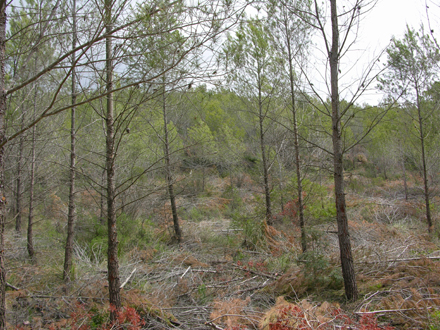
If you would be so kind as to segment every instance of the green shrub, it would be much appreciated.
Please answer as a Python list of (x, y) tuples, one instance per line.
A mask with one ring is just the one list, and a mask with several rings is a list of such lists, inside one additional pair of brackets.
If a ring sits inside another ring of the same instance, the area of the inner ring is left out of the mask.
[(372, 163), (363, 163), (362, 165), (364, 169), (365, 173), (365, 176), (368, 178), (373, 178), (377, 177), (377, 171), (376, 166)]
[(440, 330), (440, 311), (436, 311), (430, 314), (429, 330)]
[[(307, 218), (308, 225), (315, 223), (325, 223), (334, 219), (336, 214), (336, 210), (333, 197), (328, 195), (327, 187), (321, 185), (306, 178), (303, 182), (303, 192), (304, 214), (306, 220)], [(284, 207), (285, 210), (287, 205), (293, 201), (297, 205), (296, 177), (293, 177), (289, 183), (286, 196), (292, 196), (290, 200), (286, 204)]]
[(242, 209), (244, 205), (242, 198), (238, 189), (234, 187), (228, 186), (226, 190), (222, 193), (221, 197), (229, 200), (229, 202), (225, 211), (224, 214), (226, 217), (233, 218), (239, 216), (240, 213), (242, 213)]
[(199, 221), (203, 219), (203, 215), (200, 209), (194, 206), (190, 208), (187, 214), (188, 220), (197, 221)]
[(351, 171), (355, 168), (354, 163), (355, 162), (347, 158), (344, 158), (343, 161), (343, 165), (344, 171)]
[(290, 253), (283, 253), (281, 256), (277, 257), (272, 257), (267, 260), (267, 267), (269, 271), (278, 273), (282, 272), (286, 272), (291, 266), (292, 262), (293, 259), (294, 261), (294, 255)]
[(243, 240), (243, 244), (246, 248), (253, 249), (262, 248), (266, 248), (266, 244), (264, 232), (263, 227), (263, 222), (258, 218), (246, 216), (237, 216), (237, 218), (233, 218), (231, 222), (231, 227), (234, 229), (238, 229), (242, 230)]
[(312, 249), (301, 255), (301, 261), (303, 264), (303, 271), (309, 291), (318, 291), (323, 289), (336, 290), (341, 290), (343, 287), (343, 280), (340, 268), (336, 265), (330, 264), (329, 259), (323, 254)]
[[(154, 232), (154, 226), (150, 219), (142, 221), (138, 219), (134, 219), (126, 214), (120, 214), (117, 218), (118, 242), (119, 240), (118, 253), (121, 256), (126, 252), (137, 246), (147, 246), (153, 243), (156, 239)], [(108, 231), (107, 224), (102, 224), (95, 219), (90, 221), (94, 223), (92, 230), (85, 231), (85, 229), (77, 238), (76, 242), (83, 248), (84, 248), (90, 259), (98, 263), (105, 260), (108, 247)]]
[(324, 223), (335, 220), (336, 214), (336, 210), (335, 203), (327, 198), (322, 201), (322, 203), (316, 200), (317, 201), (310, 201), (307, 206), (304, 212), (306, 217), (309, 219), (313, 219), (319, 223)]
[(363, 205), (360, 211), (360, 214), (364, 220), (369, 222), (373, 222), (373, 217), (374, 209), (373, 211), (374, 206), (371, 204), (367, 204)]
[(365, 185), (360, 181), (357, 179), (353, 178), (349, 180), (347, 186), (348, 189), (355, 193), (363, 193), (365, 190)]
[(259, 159), (254, 156), (250, 154), (245, 154), (244, 157), (245, 163), (246, 161), (246, 166), (249, 168), (254, 168), (258, 167), (259, 161), (260, 163)]
[(372, 179), (372, 183), (373, 187), (380, 187), (384, 185), (385, 181), (383, 177), (381, 176), (377, 176), (379, 177), (376, 177)]
[(199, 300), (201, 305), (205, 305), (208, 301), (208, 299), (207, 288), (205, 284), (201, 284), (197, 289), (197, 296)]

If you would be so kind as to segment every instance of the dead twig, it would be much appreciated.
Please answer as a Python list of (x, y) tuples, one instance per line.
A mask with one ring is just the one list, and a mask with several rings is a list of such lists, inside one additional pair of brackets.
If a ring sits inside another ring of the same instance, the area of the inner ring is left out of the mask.
[(245, 289), (237, 291), (235, 294), (242, 294), (247, 292), (256, 290), (261, 289), (267, 286), (268, 284), (267, 282), (270, 280), (266, 280), (263, 284), (255, 286)]
[(435, 257), (423, 256), (425, 257), (420, 257), (406, 258), (396, 259), (380, 261), (369, 261), (355, 262), (355, 264), (362, 264), (366, 265), (375, 264), (382, 264), (399, 262), (403, 262), (416, 261), (424, 259), (436, 260), (440, 260), (440, 256)]
[(267, 274), (258, 272), (242, 267), (235, 265), (233, 265), (234, 267), (239, 269), (245, 272), (248, 272), (252, 274), (264, 277), (270, 278), (276, 280), (277, 278), (278, 277), (270, 274)]
[(205, 322), (205, 325), (207, 325), (217, 330), (225, 330), (211, 321), (207, 321), (209, 322)]
[(20, 289), (19, 288), (14, 286), (7, 282), (6, 283), (6, 287), (8, 287), (14, 290), (19, 291)]
[(186, 270), (181, 276), (180, 279), (182, 279), (187, 273), (191, 268), (191, 266), (189, 266)]
[(136, 266), (127, 278), (121, 285), (120, 287), (121, 289), (124, 288), (124, 287), (129, 281), (137, 269)]
[[(411, 308), (407, 309), (398, 309), (380, 310), (370, 311), (366, 312), (362, 312), (358, 311), (353, 313), (359, 315), (369, 314), (373, 314), (392, 313), (397, 313), (409, 311), (418, 310), (417, 308)], [(434, 308), (432, 307), (425, 307), (428, 308)]]

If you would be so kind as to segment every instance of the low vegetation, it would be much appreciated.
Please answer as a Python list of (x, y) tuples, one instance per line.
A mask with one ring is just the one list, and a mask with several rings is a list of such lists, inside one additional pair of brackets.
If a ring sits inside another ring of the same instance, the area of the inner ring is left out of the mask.
[[(120, 249), (119, 253), (123, 308), (118, 314), (117, 320), (110, 321), (106, 267), (106, 228), (89, 212), (79, 219), (71, 283), (62, 281), (62, 264), (65, 230), (55, 214), (35, 223), (35, 245), (37, 253), (35, 260), (28, 259), (25, 238), (13, 234), (13, 230), (6, 230), (6, 253), (8, 269), (6, 298), (9, 327), (15, 329), (255, 329), (273, 330), (306, 329), (438, 329), (440, 325), (440, 252), (438, 238), (434, 235), (428, 236), (422, 217), (421, 194), (406, 200), (399, 195), (403, 183), (398, 179), (385, 179), (381, 185), (376, 185), (358, 169), (345, 179), (349, 188), (347, 199), (350, 212), (350, 226), (360, 299), (349, 304), (345, 299), (338, 249), (336, 228), (331, 207), (331, 178), (318, 182), (309, 181), (305, 190), (317, 197), (306, 202), (307, 253), (301, 253), (300, 233), (293, 202), (279, 203), (272, 227), (267, 225), (260, 207), (259, 186), (250, 176), (245, 177), (240, 185), (231, 186), (229, 177), (222, 177), (211, 167), (206, 178), (206, 189), (188, 197), (178, 197), (178, 204), (184, 239), (180, 245), (172, 244), (172, 220), (164, 201), (148, 219), (120, 213), (118, 219)], [(53, 196), (51, 209), (63, 209), (64, 203)], [(414, 173), (410, 183), (415, 189), (421, 182)]]

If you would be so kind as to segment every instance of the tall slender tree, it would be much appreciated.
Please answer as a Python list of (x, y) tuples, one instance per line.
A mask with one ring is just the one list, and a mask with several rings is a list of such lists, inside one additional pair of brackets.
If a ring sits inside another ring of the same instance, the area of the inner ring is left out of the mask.
[(270, 42), (270, 32), (267, 26), (262, 20), (247, 20), (240, 28), (237, 32), (234, 38), (230, 37), (224, 51), (224, 56), (227, 61), (228, 68), (230, 72), (230, 85), (233, 90), (238, 93), (246, 104), (249, 112), (253, 115), (256, 121), (259, 142), (258, 144), (261, 158), (262, 184), (265, 201), (265, 210), (266, 220), (268, 224), (272, 224), (271, 186), (269, 173), (271, 165), (271, 160), (269, 156), (269, 148), (267, 143), (269, 128), (273, 125), (273, 121), (270, 121), (270, 116), (274, 116), (273, 109), (273, 101), (280, 83), (280, 79), (277, 73), (277, 68), (279, 64), (279, 59), (274, 54), (274, 49)]
[(6, 197), (4, 177), (4, 152), (6, 140), (5, 124), (6, 102), (6, 85), (5, 81), (6, 77), (5, 67), (6, 57), (6, 31), (7, 19), (6, 10), (7, 4), (6, 0), (2, 0), (0, 3), (0, 330), (6, 329), (6, 305), (5, 300), (6, 282), (5, 255), (4, 248), (5, 244), (4, 239), (5, 221), (6, 201)]
[(429, 35), (425, 34), (423, 28), (418, 32), (408, 27), (402, 40), (393, 39), (391, 46), (387, 49), (388, 59), (388, 71), (381, 81), (381, 87), (388, 91), (392, 97), (403, 94), (402, 100), (404, 101), (401, 107), (406, 110), (411, 119), (417, 123), (417, 133), (419, 142), (425, 204), (425, 211), (429, 232), (433, 232), (433, 222), (431, 212), (426, 143), (426, 125), (430, 116), (433, 114), (432, 110), (423, 103), (424, 94), (431, 88), (435, 80), (439, 78), (437, 65), (440, 61), (440, 49), (435, 44)]
[[(344, 186), (343, 152), (341, 124), (341, 117), (339, 93), (339, 63), (341, 55), (337, 5), (336, 0), (330, 0), (331, 12), (331, 25), (332, 37), (331, 42), (328, 46), (328, 58), (330, 69), (332, 124), (333, 163), (335, 190), (335, 197), (337, 217), (339, 246), (340, 250), (340, 256), (346, 295), (349, 300), (356, 300), (358, 293), (353, 260), (348, 224)], [(352, 10), (355, 14), (357, 7)]]
[[(354, 141), (345, 141), (344, 139), (350, 123), (354, 118), (353, 105), (364, 91), (368, 89), (377, 76), (372, 73), (376, 60), (365, 70), (364, 74), (355, 84), (351, 84), (348, 97), (349, 101), (342, 103), (340, 97), (340, 69), (345, 67), (342, 60), (356, 40), (356, 29), (360, 21), (360, 16), (374, 5), (374, 1), (354, 0), (350, 4), (338, 5), (338, 0), (331, 0), (327, 3), (321, 3), (317, 0), (313, 0), (312, 10), (301, 11), (301, 16), (321, 35), (326, 57), (325, 64), (327, 70), (325, 74), (327, 90), (330, 100), (330, 106), (318, 90), (311, 82), (310, 74), (306, 77), (311, 90), (320, 102), (320, 106), (313, 107), (328, 120), (330, 128), (327, 132), (327, 127), (321, 127), (320, 131), (325, 131), (331, 138), (331, 147), (324, 145), (319, 146), (320, 149), (330, 154), (333, 162), (333, 171), (335, 202), (341, 265), (346, 297), (350, 300), (357, 300), (358, 294), (348, 223), (344, 181), (343, 155), (365, 137), (383, 116), (384, 112), (377, 115), (361, 136)], [(325, 24), (330, 20), (330, 28)], [(356, 116), (361, 116), (362, 112), (358, 112)], [(313, 145), (318, 146), (318, 144), (308, 141)], [(293, 14), (298, 15), (293, 10)]]
[[(34, 191), (35, 187), (36, 163), (36, 124), (32, 128), (32, 144), (31, 148), (30, 173), (29, 199), (29, 213), (28, 217), (27, 240), (27, 250), (30, 258), (33, 259), (35, 258), (35, 253), (33, 240), (34, 236), (33, 234), (34, 214), (34, 209), (35, 195)], [(33, 115), (35, 119), (36, 113), (37, 89), (34, 85), (34, 94)]]
[[(170, 100), (176, 90), (188, 90), (194, 80), (206, 70), (201, 54), (200, 47), (203, 43), (215, 44), (216, 37), (223, 29), (225, 12), (215, 12), (219, 9), (207, 4), (199, 7), (214, 15), (208, 25), (203, 27), (207, 30), (201, 34), (197, 30), (186, 33), (186, 20), (191, 20), (191, 11), (181, 2), (164, 1), (159, 16), (148, 16), (140, 22), (136, 29), (142, 33), (149, 31), (143, 39), (131, 40), (129, 50), (134, 53), (147, 48), (151, 50), (136, 58), (128, 58), (127, 62), (134, 76), (144, 77), (150, 77), (152, 87), (146, 90), (151, 95), (143, 101), (153, 100), (153, 109), (158, 109), (157, 104), (160, 104), (160, 111), (161, 119), (160, 130), (157, 129), (157, 122), (149, 122), (163, 146), (163, 152), (161, 156), (164, 162), (165, 177), (167, 184), (167, 193), (169, 198), (175, 238), (178, 243), (182, 240), (182, 232), (178, 218), (174, 185), (172, 160), (174, 136), (171, 119), (170, 110), (176, 107)], [(150, 4), (140, 4), (137, 9), (141, 14), (152, 10)]]
[(172, 169), (171, 158), (171, 153), (170, 146), (171, 142), (169, 128), (169, 124), (167, 104), (166, 81), (166, 75), (163, 75), (163, 81), (162, 104), (163, 126), (163, 145), (164, 151), (165, 169), (167, 185), (168, 195), (169, 196), (172, 215), (174, 231), (176, 241), (180, 243), (182, 240), (182, 231), (179, 222), (177, 211), (176, 201), (176, 197), (174, 191), (174, 186)]
[[(72, 105), (71, 112), (70, 144), (69, 191), (68, 211), (67, 234), (65, 249), (65, 254), (63, 272), (63, 279), (68, 282), (70, 279), (72, 264), (72, 256), (74, 237), (74, 229), (76, 217), (75, 191), (76, 171), (76, 126), (75, 122), (76, 116), (75, 106), (77, 97), (76, 92), (76, 52), (73, 51), (71, 58), (71, 63), (72, 67), (71, 74), (71, 101)], [(76, 10), (76, 0), (72, 0), (72, 51), (75, 50), (77, 43), (77, 33)]]
[[(23, 174), (23, 161), (24, 141), (25, 137), (23, 133), (20, 137), (18, 145), (18, 155), (17, 164), (16, 179), (15, 202), (15, 229), (17, 233), (21, 233), (22, 219), (22, 202), (23, 194), (22, 190), (23, 186), (22, 180)], [(22, 115), (21, 126), (23, 126), (24, 120), (24, 115)]]
[[(268, 5), (269, 20), (271, 23), (272, 33), (275, 37), (272, 39), (275, 44), (275, 49), (280, 53), (280, 57), (286, 60), (286, 75), (290, 100), (287, 103), (290, 110), (291, 116), (294, 150), (294, 154), (296, 174), (296, 190), (298, 201), (298, 209), (299, 223), (301, 231), (301, 241), (302, 251), (306, 253), (307, 245), (305, 226), (303, 188), (302, 184), (303, 178), (303, 172), (301, 167), (300, 146), (299, 142), (300, 138), (298, 128), (298, 115), (297, 96), (300, 94), (298, 88), (298, 77), (303, 73), (297, 68), (297, 64), (302, 64), (307, 51), (307, 46), (310, 41), (310, 26), (303, 19), (301, 12), (310, 7), (309, 1), (271, 1)], [(298, 15), (292, 15), (290, 11), (295, 11)]]
[(112, 43), (113, 17), (112, 13), (113, 5), (113, 0), (105, 0), (104, 5), (104, 21), (106, 33), (105, 44), (105, 54), (106, 58), (105, 67), (106, 99), (106, 115), (105, 119), (106, 125), (106, 159), (107, 181), (107, 215), (108, 237), (108, 268), (109, 298), (112, 307), (111, 314), (112, 321), (116, 319), (117, 313), (121, 307), (119, 267), (116, 216), (115, 170), (115, 139), (113, 91), (113, 47)]

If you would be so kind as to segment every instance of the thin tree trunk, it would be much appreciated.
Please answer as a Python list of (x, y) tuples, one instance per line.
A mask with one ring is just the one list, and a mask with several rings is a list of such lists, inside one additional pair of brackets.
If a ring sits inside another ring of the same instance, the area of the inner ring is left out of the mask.
[[(75, 107), (72, 107), (71, 112), (71, 141), (70, 164), (70, 176), (69, 180), (70, 184), (69, 191), (68, 217), (67, 230), (67, 235), (65, 249), (65, 255), (63, 273), (63, 279), (67, 282), (71, 281), (72, 256), (74, 237), (74, 229), (76, 217), (75, 192), (76, 161), (76, 146), (75, 142), (76, 138), (75, 111)], [(76, 105), (76, 80), (75, 73), (76, 75), (75, 65), (76, 55), (74, 51), (72, 55), (72, 67), (71, 104)], [(72, 18), (73, 22), (72, 41), (72, 49), (75, 49), (76, 45), (77, 32), (76, 29), (76, 0), (73, 0), (72, 5)]]
[(404, 187), (405, 200), (408, 200), (408, 190), (407, 179), (405, 163), (405, 159), (402, 151), (401, 151), (402, 169), (403, 173)]
[(263, 185), (265, 197), (266, 209), (266, 220), (268, 225), (272, 225), (273, 223), (271, 207), (270, 189), (269, 182), (269, 178), (268, 169), (265, 146), (265, 142), (264, 135), (265, 137), (264, 128), (263, 103), (262, 98), (260, 80), (259, 82), (258, 98), (259, 104), (259, 117), (260, 139), (260, 147), (262, 156), (263, 174)]
[(202, 168), (202, 192), (206, 191), (205, 190), (205, 165), (203, 165)]
[(302, 193), (303, 193), (301, 172), (300, 163), (300, 154), (298, 133), (297, 120), (296, 102), (295, 98), (294, 77), (293, 64), (292, 66), (293, 57), (290, 40), (287, 34), (288, 31), (286, 29), (288, 51), (289, 65), (289, 74), (290, 90), (292, 106), (292, 113), (293, 127), (294, 139), (295, 161), (296, 172), (297, 182), (298, 206), (299, 216), (299, 222), (301, 233), (301, 244), (303, 254), (307, 249), (307, 245), (305, 229), (304, 211), (303, 198)]
[(163, 109), (162, 107), (164, 126), (164, 138), (165, 164), (166, 176), (168, 188), (168, 192), (170, 200), (172, 213), (175, 236), (176, 241), (180, 243), (182, 240), (182, 234), (178, 219), (174, 190), (171, 166), (169, 143), (169, 137), (168, 124), (166, 102), (165, 83), (165, 79), (163, 79), (164, 83), (163, 90)]
[[(263, 169), (264, 191), (265, 195), (266, 209), (266, 220), (268, 225), (272, 225), (273, 223), (271, 208), (270, 188), (269, 185), (269, 177), (267, 163), (264, 140), (264, 136), (260, 136), (260, 143), (262, 155)], [(262, 118), (260, 118), (260, 134), (264, 134), (263, 129)]]
[(339, 32), (337, 11), (336, 0), (331, 0), (332, 43), (329, 59), (331, 80), (332, 125), (333, 158), (334, 162), (334, 172), (335, 194), (336, 211), (341, 264), (346, 296), (348, 300), (356, 300), (358, 295), (351, 246), (346, 209), (343, 175), (343, 155), (341, 135), (341, 125), (340, 121), (338, 80), (339, 50)]
[[(6, 309), (5, 302), (6, 280), (6, 273), (4, 261), (4, 240), (5, 218), (5, 209), (6, 202), (4, 180), (4, 147), (0, 147), (0, 330), (6, 329)], [(6, 1), (2, 1), (0, 4), (0, 142), (2, 146), (6, 140), (5, 133), (5, 124), (6, 102), (5, 70), (6, 27), (7, 20), (6, 9)]]
[(284, 195), (283, 174), (281, 160), (277, 155), (279, 167), (279, 181), (280, 197), (280, 201), (281, 213), (284, 213)]
[(417, 102), (418, 120), (419, 124), (420, 142), (421, 146), (422, 160), (423, 178), (424, 182), (424, 193), (425, 201), (426, 215), (428, 226), (428, 232), (431, 233), (433, 232), (433, 225), (431, 216), (430, 205), (429, 186), (428, 181), (427, 170), (425, 150), (425, 143), (423, 127), (423, 120), (421, 112), (421, 106), (419, 98), (419, 89), (416, 84)]
[(101, 187), (100, 208), (100, 213), (99, 220), (101, 225), (105, 225), (106, 221), (105, 213), (106, 215), (105, 208), (105, 203), (106, 197), (105, 199), (106, 193), (106, 169), (104, 168), (102, 172), (101, 181)]
[[(23, 158), (24, 138), (24, 134), (21, 134), (19, 141), (19, 151), (17, 163), (17, 171), (16, 186), (15, 207), (16, 211), (15, 218), (15, 229), (18, 234), (21, 232), (22, 218), (22, 181), (21, 181), (23, 173), (22, 172)], [(22, 113), (21, 129), (24, 124), (24, 115)]]
[(112, 306), (111, 313), (111, 319), (116, 321), (117, 313), (121, 307), (119, 269), (117, 232), (116, 219), (115, 190), (115, 153), (114, 120), (113, 97), (113, 71), (112, 48), (112, 36), (110, 35), (112, 28), (111, 18), (112, 16), (112, 0), (105, 0), (105, 20), (107, 37), (106, 38), (106, 86), (107, 93), (106, 137), (106, 158), (107, 180), (107, 211), (108, 233), (108, 271), (109, 295), (110, 305)]
[[(28, 218), (27, 241), (27, 248), (30, 259), (35, 259), (35, 254), (33, 240), (33, 229), (34, 207), (34, 189), (35, 183), (36, 161), (36, 124), (32, 128), (32, 136), (31, 159), (30, 181), (29, 194), (29, 214)], [(37, 88), (35, 85), (34, 98), (34, 117), (35, 119), (36, 111)]]

